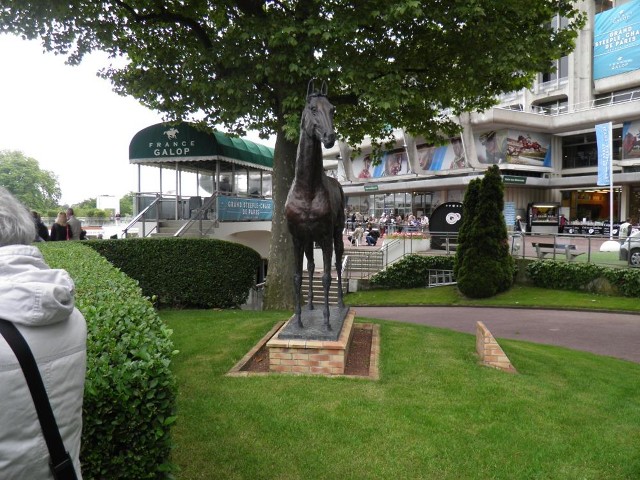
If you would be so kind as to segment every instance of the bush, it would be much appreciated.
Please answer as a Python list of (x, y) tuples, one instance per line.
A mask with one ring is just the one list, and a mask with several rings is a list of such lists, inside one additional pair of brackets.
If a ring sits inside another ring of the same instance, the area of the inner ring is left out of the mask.
[(432, 269), (447, 270), (453, 270), (454, 256), (434, 256), (408, 255), (380, 272), (372, 276), (370, 281), (373, 286), (389, 288), (416, 288), (428, 286), (428, 270)]
[(570, 263), (561, 261), (543, 260), (532, 261), (527, 266), (527, 274), (535, 286), (546, 288), (569, 290), (589, 290), (601, 279), (606, 279), (619, 295), (630, 297), (640, 297), (640, 270), (636, 269), (606, 267), (590, 263)]
[(144, 296), (155, 297), (159, 307), (230, 308), (237, 307), (245, 301), (250, 288), (254, 286), (257, 272), (260, 264), (260, 256), (256, 251), (243, 245), (214, 239), (166, 238), (147, 239), (93, 240), (86, 243), (104, 256), (114, 265), (131, 277), (138, 280)]
[(87, 367), (83, 411), (83, 429), (81, 451), (82, 474), (85, 479), (125, 478), (130, 479), (152, 479), (167, 478), (173, 469), (169, 461), (171, 448), (170, 426), (175, 421), (176, 383), (169, 367), (174, 347), (170, 339), (171, 331), (162, 323), (149, 300), (143, 297), (135, 281), (118, 271), (97, 253), (86, 247), (86, 242), (52, 242), (38, 244), (48, 264), (53, 268), (62, 268), (68, 271), (76, 284), (76, 306), (84, 314), (88, 327), (87, 350)]
[(459, 291), (469, 298), (486, 298), (509, 289), (513, 283), (515, 270), (514, 261), (509, 252), (507, 231), (503, 215), (504, 205), (504, 187), (499, 168), (494, 165), (487, 169), (481, 183), (470, 184), (465, 198), (459, 246), (457, 253), (456, 272)]

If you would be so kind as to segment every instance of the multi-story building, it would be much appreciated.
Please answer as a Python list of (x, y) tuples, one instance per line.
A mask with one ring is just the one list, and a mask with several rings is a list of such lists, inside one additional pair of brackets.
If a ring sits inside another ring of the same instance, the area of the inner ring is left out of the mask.
[[(609, 222), (612, 211), (614, 221), (630, 217), (636, 222), (640, 222), (640, 0), (590, 0), (581, 2), (580, 7), (588, 16), (587, 24), (578, 36), (575, 50), (569, 55), (558, 60), (550, 71), (539, 74), (532, 88), (503, 95), (496, 107), (481, 113), (469, 113), (456, 118), (462, 128), (461, 138), (451, 139), (447, 145), (435, 146), (397, 130), (396, 147), (384, 155), (378, 165), (371, 164), (370, 145), (362, 145), (362, 153), (354, 155), (344, 143), (325, 153), (326, 160), (335, 160), (335, 172), (348, 198), (348, 209), (377, 217), (384, 213), (427, 215), (439, 204), (462, 201), (466, 187), (471, 179), (480, 177), (490, 164), (498, 164), (505, 182), (505, 217), (509, 223), (518, 215), (531, 219), (531, 204), (539, 203), (542, 208), (532, 212), (558, 218), (562, 215), (571, 223)], [(596, 139), (596, 125), (612, 122), (613, 155), (611, 183), (598, 186), (598, 151)], [(562, 26), (563, 18), (555, 18), (556, 26)], [(545, 203), (556, 209), (545, 210)]]

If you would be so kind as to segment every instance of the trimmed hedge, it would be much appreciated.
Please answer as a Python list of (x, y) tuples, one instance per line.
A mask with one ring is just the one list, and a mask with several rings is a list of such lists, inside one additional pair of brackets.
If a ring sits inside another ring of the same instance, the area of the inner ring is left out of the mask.
[(149, 300), (143, 297), (135, 281), (116, 269), (103, 257), (86, 246), (86, 242), (50, 242), (38, 244), (48, 264), (53, 268), (67, 269), (76, 284), (76, 307), (84, 314), (88, 327), (87, 350), (87, 367), (83, 411), (83, 429), (81, 451), (82, 474), (85, 479), (153, 479), (170, 478), (173, 467), (169, 460), (172, 446), (170, 427), (175, 420), (176, 402), (176, 381), (169, 367), (174, 350), (170, 338), (171, 332), (160, 319)]
[(245, 302), (249, 289), (255, 285), (256, 274), (260, 264), (260, 255), (252, 249), (243, 245), (215, 239), (187, 238), (151, 238), (145, 239), (93, 240), (86, 243), (97, 251), (125, 273), (138, 281), (144, 295), (154, 298), (159, 307), (220, 308), (235, 308)]
[(447, 270), (453, 270), (454, 260), (454, 256), (434, 256), (408, 255), (371, 277), (370, 281), (371, 285), (378, 287), (391, 288), (418, 288), (427, 286), (428, 282), (428, 270), (432, 269)]
[(535, 286), (545, 288), (571, 290), (595, 290), (600, 280), (605, 279), (615, 290), (617, 294), (629, 297), (640, 297), (640, 269), (606, 267), (590, 263), (576, 263), (548, 260), (537, 260), (527, 264), (527, 274)]

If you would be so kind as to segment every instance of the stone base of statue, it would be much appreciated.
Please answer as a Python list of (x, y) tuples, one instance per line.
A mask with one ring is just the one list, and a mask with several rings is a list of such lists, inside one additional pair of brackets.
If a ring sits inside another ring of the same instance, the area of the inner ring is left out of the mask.
[(312, 374), (331, 375), (344, 375), (347, 354), (353, 330), (355, 312), (349, 308), (330, 307), (330, 318), (331, 330), (325, 329), (322, 308), (317, 307), (313, 310), (303, 309), (302, 320), (304, 327), (300, 329), (294, 314), (267, 343), (269, 354), (269, 369), (273, 372)]

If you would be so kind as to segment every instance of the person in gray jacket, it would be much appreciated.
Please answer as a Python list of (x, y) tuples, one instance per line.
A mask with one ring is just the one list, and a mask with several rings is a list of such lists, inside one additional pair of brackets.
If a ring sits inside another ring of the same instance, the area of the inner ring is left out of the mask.
[(81, 221), (76, 218), (74, 212), (73, 208), (67, 208), (66, 212), (67, 216), (67, 222), (71, 228), (71, 240), (81, 240), (81, 234), (82, 230)]
[[(86, 343), (87, 329), (84, 317), (74, 306), (74, 283), (66, 271), (48, 267), (38, 249), (31, 245), (35, 237), (35, 226), (30, 212), (5, 189), (0, 186), (0, 317), (14, 323), (28, 344), (38, 365), (65, 448), (70, 454), (77, 476), (81, 478), (79, 457), (82, 428), (82, 409), (86, 364)], [(50, 457), (32, 399), (22, 369), (4, 337), (0, 335), (0, 433), (0, 479), (53, 479), (49, 466)]]

